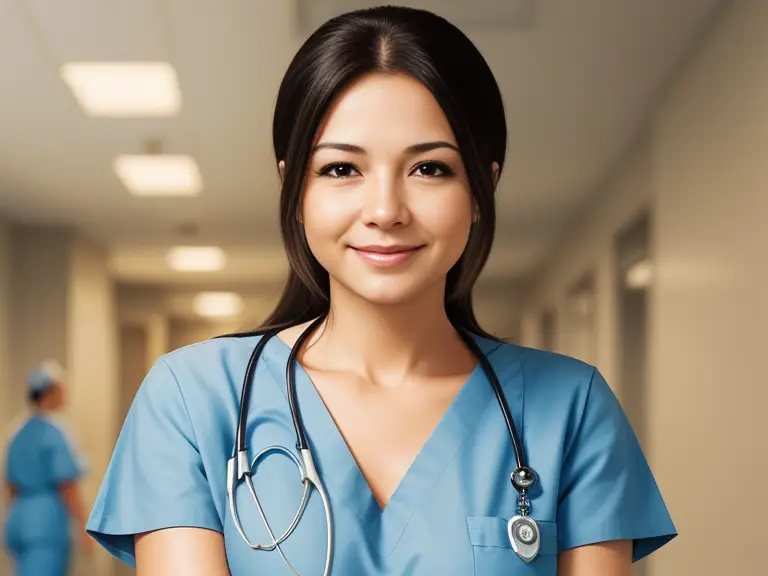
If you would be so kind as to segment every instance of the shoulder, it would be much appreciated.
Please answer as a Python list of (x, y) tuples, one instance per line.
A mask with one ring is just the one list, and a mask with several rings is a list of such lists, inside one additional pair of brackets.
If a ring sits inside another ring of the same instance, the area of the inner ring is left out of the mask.
[(164, 365), (174, 373), (188, 371), (205, 372), (220, 369), (224, 369), (230, 365), (239, 362), (243, 356), (249, 356), (262, 336), (226, 336), (203, 341), (179, 348), (160, 357), (157, 363)]
[(57, 414), (44, 414), (39, 419), (41, 427), (43, 427), (49, 435), (57, 440), (62, 439), (69, 443), (73, 435), (72, 429), (63, 417)]
[(496, 363), (516, 367), (526, 389), (526, 393), (535, 392), (561, 398), (566, 397), (576, 397), (585, 398), (594, 382), (601, 379), (599, 373), (595, 367), (582, 361), (562, 354), (526, 347), (511, 343), (500, 343), (488, 356)]
[(159, 357), (146, 376), (137, 394), (137, 400), (143, 398), (151, 402), (182, 401), (187, 411), (198, 405), (202, 407), (211, 402), (228, 402), (234, 397), (239, 397), (239, 391), (249, 358), (261, 336), (231, 336), (211, 339), (183, 347)]

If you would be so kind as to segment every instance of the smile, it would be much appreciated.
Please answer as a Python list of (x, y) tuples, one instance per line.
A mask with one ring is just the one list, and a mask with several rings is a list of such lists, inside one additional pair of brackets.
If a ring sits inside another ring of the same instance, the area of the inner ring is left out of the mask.
[(424, 246), (365, 246), (361, 247), (350, 247), (355, 253), (368, 263), (378, 267), (386, 267), (395, 266), (403, 263), (412, 258)]

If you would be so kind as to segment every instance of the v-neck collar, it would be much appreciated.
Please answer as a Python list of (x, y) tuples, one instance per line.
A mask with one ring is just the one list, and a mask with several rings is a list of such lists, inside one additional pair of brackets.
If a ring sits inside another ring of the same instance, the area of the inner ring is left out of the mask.
[[(380, 556), (385, 557), (393, 551), (410, 519), (443, 474), (473, 431), (491, 400), (495, 400), (492, 387), (478, 364), (458, 392), (408, 469), (383, 509), (379, 505), (340, 431), (303, 366), (299, 362), (296, 368), (296, 399), (317, 469), (332, 500), (350, 509), (358, 518), (368, 534), (370, 543)], [(284, 342), (275, 336), (266, 348), (272, 352), (264, 355), (276, 362), (272, 370), (284, 394), (286, 367), (291, 348)], [(502, 385), (511, 379), (504, 369), (511, 363), (496, 364), (492, 355), (502, 343), (476, 336), (476, 341), (495, 369)], [(507, 396), (514, 420), (521, 430), (522, 402), (522, 385), (515, 392), (521, 398)]]

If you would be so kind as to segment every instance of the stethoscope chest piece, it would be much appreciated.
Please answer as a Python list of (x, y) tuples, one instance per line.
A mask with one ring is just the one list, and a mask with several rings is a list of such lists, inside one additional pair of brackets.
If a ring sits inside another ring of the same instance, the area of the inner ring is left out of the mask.
[(508, 523), (508, 534), (511, 545), (516, 554), (527, 563), (531, 562), (538, 554), (540, 545), (540, 533), (537, 523), (532, 518), (525, 516), (513, 516)]

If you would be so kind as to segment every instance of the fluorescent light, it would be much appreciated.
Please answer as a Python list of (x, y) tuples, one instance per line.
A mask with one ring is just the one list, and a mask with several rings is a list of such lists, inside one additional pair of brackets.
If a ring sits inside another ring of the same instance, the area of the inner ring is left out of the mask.
[(177, 114), (181, 106), (181, 97), (175, 70), (168, 63), (162, 62), (91, 63), (83, 62), (67, 63), (61, 67), (60, 73), (64, 81), (72, 91), (77, 101), (87, 114), (95, 116), (130, 117), (143, 116), (167, 116)]
[(194, 159), (185, 155), (122, 155), (114, 159), (113, 166), (118, 176), (129, 191), (133, 194), (139, 196), (193, 196), (199, 194), (202, 189), (202, 183), (199, 169)]
[(183, 272), (204, 272), (217, 271), (223, 269), (226, 263), (226, 258), (223, 250), (217, 247), (210, 247), (180, 246), (171, 249), (168, 253), (166, 259), (168, 264), (172, 269)]
[(243, 302), (241, 297), (237, 294), (230, 292), (201, 292), (194, 297), (193, 304), (193, 308), (195, 313), (201, 316), (209, 318), (226, 318), (239, 315), (243, 309)]
[(654, 271), (652, 262), (649, 260), (642, 260), (631, 266), (626, 273), (625, 281), (628, 288), (633, 289), (644, 289), (649, 287), (653, 281)]

